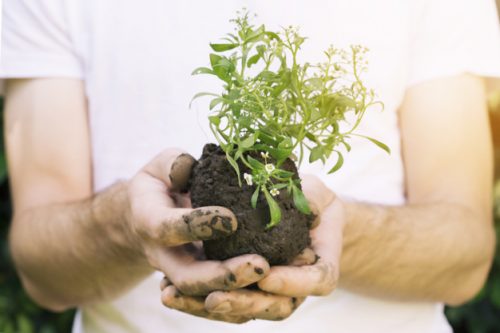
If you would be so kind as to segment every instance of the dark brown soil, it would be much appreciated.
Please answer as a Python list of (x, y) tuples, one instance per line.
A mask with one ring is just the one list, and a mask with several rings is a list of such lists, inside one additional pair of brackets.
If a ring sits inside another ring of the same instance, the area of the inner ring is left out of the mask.
[[(207, 144), (204, 148), (203, 153), (192, 173), (190, 189), (193, 207), (212, 206), (221, 206), (226, 207), (233, 211), (238, 221), (238, 230), (230, 236), (216, 240), (204, 241), (204, 249), (208, 259), (224, 260), (241, 254), (259, 254), (266, 258), (271, 265), (286, 264), (310, 244), (309, 227), (312, 217), (299, 212), (294, 206), (292, 198), (288, 194), (286, 190), (282, 190), (276, 199), (282, 209), (282, 221), (276, 226), (267, 230), (266, 225), (270, 220), (269, 209), (263, 194), (260, 194), (256, 209), (252, 208), (250, 203), (255, 187), (249, 186), (243, 181), (242, 187), (239, 186), (237, 177), (234, 170), (227, 161), (225, 154), (219, 147), (213, 144)], [(296, 165), (289, 159), (281, 167), (287, 170), (297, 173)], [(245, 166), (240, 165), (241, 174), (249, 171)]]

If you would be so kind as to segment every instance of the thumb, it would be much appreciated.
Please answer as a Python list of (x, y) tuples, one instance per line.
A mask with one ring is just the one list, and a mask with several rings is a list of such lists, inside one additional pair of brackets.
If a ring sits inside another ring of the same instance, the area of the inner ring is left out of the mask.
[(144, 170), (154, 177), (162, 181), (171, 192), (180, 192), (182, 193), (187, 192), (190, 179), (193, 167), (195, 166), (197, 162), (195, 158), (189, 154), (181, 150), (173, 148), (169, 148), (164, 151), (153, 160), (153, 162), (146, 166)]

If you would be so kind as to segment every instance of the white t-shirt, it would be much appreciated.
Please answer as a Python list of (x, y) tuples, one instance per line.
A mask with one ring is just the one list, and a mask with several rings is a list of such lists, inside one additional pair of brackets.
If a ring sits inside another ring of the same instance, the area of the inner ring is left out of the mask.
[[(386, 111), (369, 110), (359, 132), (378, 139), (391, 146), (392, 154), (388, 155), (368, 142), (352, 139), (353, 151), (347, 155), (344, 167), (334, 175), (326, 176), (319, 165), (303, 165), (302, 171), (315, 172), (337, 193), (360, 200), (395, 205), (404, 204), (404, 172), (401, 159), (397, 111), (407, 87), (427, 80), (468, 72), (488, 76), (500, 76), (500, 33), (493, 0), (312, 0), (308, 1), (290, 0), (255, 1), (233, 0), (204, 1), (122, 0), (4, 0), (1, 77), (67, 77), (84, 79), (87, 92), (92, 136), (95, 191), (99, 190), (122, 178), (128, 178), (160, 151), (169, 146), (182, 147), (198, 157), (204, 143), (213, 141), (207, 126), (207, 103), (200, 102), (188, 109), (190, 98), (199, 91), (220, 91), (218, 82), (210, 77), (191, 77), (194, 67), (208, 65), (209, 41), (214, 42), (232, 29), (229, 20), (242, 6), (258, 14), (257, 21), (272, 27), (299, 25), (303, 34), (309, 37), (303, 48), (305, 61), (316, 62), (322, 59), (322, 51), (332, 44), (338, 47), (359, 44), (369, 47), (369, 71), (364, 79), (365, 85), (374, 88)], [(165, 308), (160, 301), (159, 283), (162, 276), (158, 272), (125, 294), (110, 302), (92, 305), (79, 310), (73, 331), (78, 333), (159, 332), (270, 332), (361, 333), (370, 332), (399, 333), (444, 333), (452, 331), (444, 318), (442, 304), (419, 302), (398, 302), (368, 297), (340, 289), (327, 297), (311, 297), (288, 319), (282, 322), (253, 321), (240, 326), (201, 319)]]

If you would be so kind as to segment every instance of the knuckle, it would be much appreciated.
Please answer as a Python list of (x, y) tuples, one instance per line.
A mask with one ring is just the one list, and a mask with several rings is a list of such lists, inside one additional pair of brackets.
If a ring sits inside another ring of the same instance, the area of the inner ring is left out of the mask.
[(235, 287), (237, 287), (239, 280), (237, 276), (229, 266), (228, 268), (225, 264), (220, 268), (222, 268), (222, 272), (223, 272), (217, 280), (219, 280), (215, 283), (221, 286), (219, 287), (225, 290), (235, 289)]
[(331, 264), (322, 264), (318, 266), (318, 268), (320, 273), (319, 277), (317, 293), (314, 293), (318, 296), (326, 296), (333, 292), (337, 286), (338, 280), (338, 270), (335, 265)]

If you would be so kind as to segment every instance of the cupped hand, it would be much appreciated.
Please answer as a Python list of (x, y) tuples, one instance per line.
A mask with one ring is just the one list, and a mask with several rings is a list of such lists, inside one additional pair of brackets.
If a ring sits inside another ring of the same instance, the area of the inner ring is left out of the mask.
[[(271, 320), (281, 320), (291, 315), (307, 296), (322, 296), (330, 294), (336, 287), (339, 275), (339, 264), (342, 242), (342, 232), (345, 221), (342, 203), (316, 176), (302, 176), (303, 191), (308, 199), (313, 212), (317, 217), (313, 225), (315, 229), (311, 231), (312, 244), (311, 249), (307, 249), (289, 265), (271, 267), (270, 272), (266, 277), (258, 282), (259, 291), (245, 290), (238, 290), (226, 292), (217, 291), (210, 294), (205, 300), (204, 305), (201, 299), (191, 300), (178, 306), (185, 311), (190, 305), (197, 309), (198, 313), (220, 320), (242, 322), (255, 318)], [(177, 294), (178, 300), (183, 298)]]
[(206, 295), (215, 290), (227, 290), (240, 288), (256, 282), (263, 278), (269, 272), (269, 265), (265, 259), (257, 255), (249, 255), (241, 256), (224, 261), (211, 261), (201, 260), (200, 254), (193, 242), (227, 236), (236, 230), (237, 222), (233, 213), (225, 207), (212, 206), (192, 209), (186, 192), (188, 183), (195, 159), (191, 156), (174, 149), (167, 149), (145, 166), (129, 183), (130, 218), (128, 219), (133, 237), (150, 266), (160, 271), (184, 294), (192, 296)]
[(297, 267), (291, 266), (276, 266), (272, 267), (269, 275), (258, 283), (260, 289), (273, 294), (296, 297), (317, 296), (324, 296), (330, 294), (337, 285), (339, 274), (339, 265), (342, 246), (342, 234), (345, 221), (343, 205), (333, 192), (327, 188), (319, 178), (309, 175), (302, 175), (302, 185), (305, 196), (311, 202), (311, 206), (317, 208), (320, 221), (318, 227), (311, 231), (311, 247), (318, 257), (314, 264)]
[[(199, 296), (192, 296), (184, 293), (173, 283), (166, 277), (161, 284), (162, 294), (162, 301), (164, 305), (170, 308), (190, 314), (208, 319), (233, 323), (243, 323), (253, 319), (275, 320), (282, 320), (290, 316), (303, 301), (305, 298), (277, 295), (253, 288), (247, 289), (239, 289), (226, 291), (220, 290), (210, 293), (207, 297)], [(310, 249), (305, 249), (292, 263), (292, 265), (308, 265), (313, 263), (316, 259), (314, 252)], [(259, 270), (254, 270), (258, 274), (267, 275), (268, 271), (262, 272)], [(234, 260), (241, 257), (237, 257), (228, 260)]]
[(316, 228), (311, 231), (312, 243), (312, 248), (305, 249), (289, 266), (272, 266), (268, 275), (258, 282), (259, 289), (242, 289), (226, 291), (214, 291), (206, 297), (194, 297), (184, 294), (167, 280), (163, 283), (162, 301), (168, 307), (209, 319), (237, 323), (243, 323), (253, 319), (282, 320), (289, 317), (307, 296), (313, 295), (318, 296), (327, 295), (333, 291), (337, 285), (344, 219), (342, 203), (336, 197), (316, 176), (303, 176), (303, 190), (309, 201), (312, 211), (317, 217), (311, 226)]

